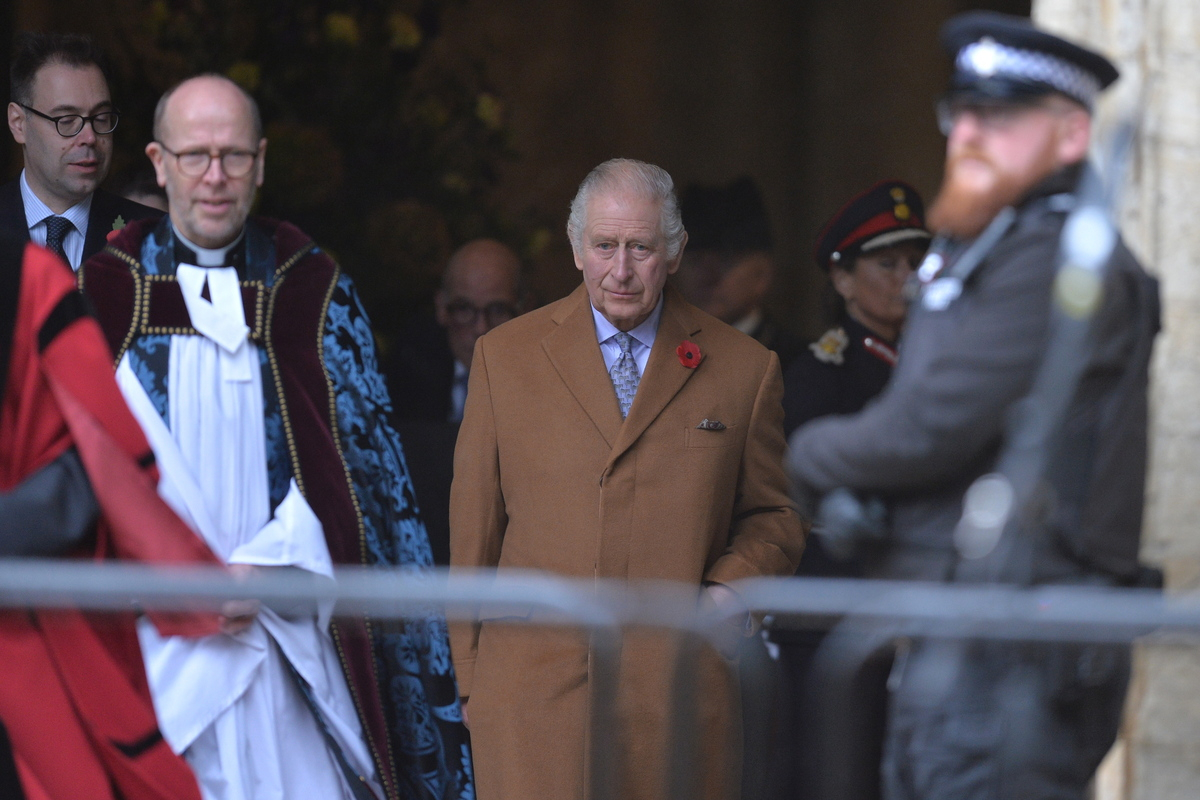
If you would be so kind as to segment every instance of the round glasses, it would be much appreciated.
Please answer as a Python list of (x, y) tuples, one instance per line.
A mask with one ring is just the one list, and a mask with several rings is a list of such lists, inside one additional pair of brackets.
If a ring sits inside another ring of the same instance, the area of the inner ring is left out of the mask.
[(187, 177), (201, 177), (207, 172), (214, 158), (219, 160), (221, 170), (229, 178), (243, 178), (250, 173), (259, 154), (257, 150), (252, 151), (232, 149), (215, 153), (205, 150), (175, 152), (162, 143), (157, 142), (164, 151), (176, 158), (180, 172)]
[(18, 103), (21, 107), (37, 116), (50, 121), (54, 123), (58, 134), (66, 139), (76, 136), (82, 131), (85, 124), (90, 123), (95, 134), (100, 135), (111, 134), (117, 127), (119, 120), (119, 112), (115, 110), (104, 111), (90, 116), (85, 116), (74, 114), (55, 116), (48, 115), (22, 103)]
[(497, 326), (514, 318), (517, 314), (517, 309), (508, 303), (497, 301), (490, 303), (483, 307), (479, 307), (464, 299), (459, 299), (449, 303), (446, 307), (447, 314), (452, 323), (459, 326), (475, 325), (481, 314), (485, 319), (489, 329)]

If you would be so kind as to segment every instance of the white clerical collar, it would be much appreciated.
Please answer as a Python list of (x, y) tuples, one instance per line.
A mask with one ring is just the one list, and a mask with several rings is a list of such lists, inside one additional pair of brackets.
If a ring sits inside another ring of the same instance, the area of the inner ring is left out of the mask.
[[(628, 332), (632, 337), (647, 348), (652, 348), (654, 343), (664, 303), (664, 294), (660, 293), (659, 299), (654, 309), (646, 320)], [(617, 328), (596, 309), (593, 304), (591, 307), (598, 343), (604, 343), (621, 331)]]
[(241, 242), (245, 234), (244, 228), (234, 240), (225, 246), (217, 248), (204, 248), (196, 244), (183, 235), (172, 221), (172, 228), (175, 234), (185, 245), (196, 253), (197, 261), (197, 266), (208, 267), (218, 267), (227, 265), (226, 255)]

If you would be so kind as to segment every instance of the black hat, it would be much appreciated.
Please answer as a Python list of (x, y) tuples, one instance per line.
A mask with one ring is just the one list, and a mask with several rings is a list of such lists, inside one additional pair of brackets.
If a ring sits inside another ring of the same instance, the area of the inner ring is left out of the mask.
[(859, 254), (912, 241), (927, 241), (932, 237), (924, 224), (924, 205), (918, 192), (908, 183), (897, 180), (884, 180), (852, 198), (826, 223), (818, 236), (814, 257), (819, 267), (826, 270)]
[(761, 193), (753, 179), (744, 175), (724, 186), (689, 185), (680, 196), (680, 209), (683, 222), (688, 235), (688, 251), (707, 250), (733, 254), (757, 251), (770, 251), (772, 247), (771, 231)]
[(957, 15), (946, 22), (941, 29), (941, 44), (955, 57), (955, 68), (948, 93), (949, 97), (996, 102), (1023, 102), (1054, 92), (1066, 95), (1090, 109), (1096, 96), (1118, 78), (1119, 73), (1115, 66), (1103, 55), (1039, 29), (1027, 18), (986, 11), (975, 11)]

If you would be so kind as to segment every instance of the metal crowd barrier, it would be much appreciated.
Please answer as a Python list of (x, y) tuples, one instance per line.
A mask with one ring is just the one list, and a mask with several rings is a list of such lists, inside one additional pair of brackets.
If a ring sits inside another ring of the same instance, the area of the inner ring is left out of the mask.
[[(589, 633), (592, 649), (592, 793), (597, 800), (616, 797), (618, 747), (612, 746), (622, 629), (643, 626), (675, 632), (682, 637), (672, 703), (675, 736), (668, 777), (672, 798), (695, 798), (693, 759), (697, 727), (689, 722), (696, 688), (689, 665), (704, 642), (717, 644), (720, 620), (699, 610), (696, 587), (670, 583), (573, 580), (535, 572), (455, 572), (373, 568), (338, 568), (335, 582), (292, 570), (269, 571), (240, 580), (217, 568), (167, 568), (128, 563), (21, 559), (0, 559), (0, 608), (75, 607), (104, 611), (153, 610), (218, 610), (224, 601), (253, 599), (285, 609), (316, 600), (336, 601), (336, 614), (394, 618), (423, 615), (434, 608), (453, 622), (514, 614), (513, 624), (573, 626)], [(795, 578), (745, 580), (732, 585), (751, 612), (773, 615), (787, 626), (820, 629), (849, 622), (907, 637), (930, 636), (1037, 641), (1126, 642), (1147, 635), (1195, 637), (1200, 631), (1200, 594), (1174, 595), (1153, 590), (1058, 585), (1032, 588)]]

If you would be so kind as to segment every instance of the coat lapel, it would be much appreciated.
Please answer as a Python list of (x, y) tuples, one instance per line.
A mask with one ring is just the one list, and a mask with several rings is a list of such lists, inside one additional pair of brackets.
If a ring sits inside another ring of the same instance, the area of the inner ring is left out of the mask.
[(668, 285), (664, 290), (666, 297), (653, 348), (628, 417), (621, 426), (607, 464), (606, 469), (630, 448), (677, 394), (697, 370), (683, 366), (676, 353), (679, 343), (700, 331), (699, 323), (688, 314), (683, 299)]
[(122, 226), (131, 220), (120, 215), (115, 196), (109, 195), (101, 189), (93, 193), (92, 204), (89, 212), (88, 227), (83, 255), (84, 260), (103, 249), (107, 243), (108, 236), (114, 229), (115, 224)]
[(581, 285), (569, 298), (554, 319), (558, 326), (542, 340), (542, 346), (551, 362), (570, 391), (591, 419), (609, 446), (613, 446), (623, 426), (615, 394), (597, 342), (594, 323), (585, 287)]
[(29, 232), (22, 197), (21, 197), (19, 180), (14, 180), (0, 187), (0, 231), (25, 241), (29, 241)]

